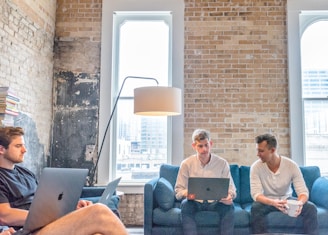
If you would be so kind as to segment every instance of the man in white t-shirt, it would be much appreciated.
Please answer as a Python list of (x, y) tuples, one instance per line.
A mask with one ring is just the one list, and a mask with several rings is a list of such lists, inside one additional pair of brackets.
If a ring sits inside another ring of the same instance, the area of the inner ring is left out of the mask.
[(317, 235), (318, 233), (317, 211), (315, 205), (308, 201), (309, 197), (309, 192), (304, 181), (303, 176), (298, 165), (288, 157), (280, 156), (277, 152), (277, 141), (274, 135), (268, 134), (256, 136), (256, 144), (258, 160), (252, 164), (250, 171), (250, 179), (251, 195), (254, 201), (251, 211), (251, 219), (252, 233), (256, 234), (265, 233), (267, 232), (266, 225), (266, 215), (273, 211), (280, 211), (283, 213), (287, 214), (287, 199), (292, 198), (292, 189), (291, 185), (293, 184), (297, 195), (297, 199), (299, 202), (299, 206), (296, 212), (296, 216), (302, 216), (304, 223), (303, 225), (305, 234)]

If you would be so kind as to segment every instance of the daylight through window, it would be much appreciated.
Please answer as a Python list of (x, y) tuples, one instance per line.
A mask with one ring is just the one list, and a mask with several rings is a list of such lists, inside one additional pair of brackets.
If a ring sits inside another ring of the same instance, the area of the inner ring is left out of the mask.
[[(167, 162), (171, 152), (168, 145), (168, 137), (171, 133), (170, 126), (171, 117), (153, 117), (137, 116), (133, 114), (133, 89), (137, 87), (146, 86), (156, 86), (155, 82), (151, 80), (132, 79), (127, 79), (118, 102), (115, 123), (112, 134), (113, 154), (112, 160), (116, 177), (122, 176), (122, 181), (146, 181), (157, 176), (160, 165)], [(113, 73), (115, 91), (111, 93), (116, 94), (120, 87), (125, 77), (129, 76), (148, 77), (156, 78), (159, 82), (159, 86), (167, 86), (171, 84), (171, 57), (171, 16), (170, 12), (115, 12), (114, 17), (114, 32), (113, 37), (114, 45), (113, 62), (114, 60)]]

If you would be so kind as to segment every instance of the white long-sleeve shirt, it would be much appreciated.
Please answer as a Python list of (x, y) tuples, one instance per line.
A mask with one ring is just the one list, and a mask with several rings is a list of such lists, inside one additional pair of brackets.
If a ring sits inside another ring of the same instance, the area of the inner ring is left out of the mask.
[(229, 191), (233, 198), (237, 197), (236, 196), (236, 188), (232, 179), (230, 171), (230, 166), (226, 160), (216, 155), (212, 154), (210, 160), (204, 167), (201, 163), (197, 156), (193, 155), (187, 158), (182, 161), (179, 170), (175, 187), (176, 197), (179, 200), (183, 198), (187, 195), (188, 185), (188, 177), (195, 177), (230, 178)]
[(285, 199), (292, 196), (292, 191), (291, 184), (293, 183), (297, 195), (304, 194), (309, 196), (309, 192), (307, 188), (302, 174), (297, 164), (289, 158), (281, 156), (281, 160), (280, 165), (278, 170), (274, 173), (268, 168), (267, 164), (262, 162), (260, 159), (253, 163), (250, 170), (250, 182), (251, 196), (255, 202), (258, 195), (262, 194), (267, 197), (273, 199)]

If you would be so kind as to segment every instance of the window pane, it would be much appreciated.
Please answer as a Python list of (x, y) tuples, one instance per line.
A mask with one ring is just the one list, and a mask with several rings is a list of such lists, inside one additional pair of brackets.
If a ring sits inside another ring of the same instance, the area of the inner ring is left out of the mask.
[[(117, 106), (116, 137), (114, 140), (115, 150), (113, 155), (116, 159), (115, 177), (122, 176), (122, 181), (146, 181), (159, 175), (158, 174), (160, 165), (168, 162), (168, 146), (167, 142), (168, 132), (168, 117), (152, 117), (138, 116), (133, 114), (133, 92), (134, 88), (144, 86), (156, 86), (156, 82), (152, 80), (136, 79), (132, 78), (126, 80), (122, 93)], [(116, 68), (118, 72), (118, 83), (120, 87), (126, 76), (149, 77), (156, 78), (161, 86), (166, 86), (169, 84), (170, 70), (170, 34), (169, 26), (164, 19), (160, 19), (160, 15), (154, 14), (153, 18), (147, 13), (146, 17), (139, 13), (134, 15), (130, 12), (122, 21), (118, 30), (119, 34), (118, 53), (117, 57), (118, 61)]]
[[(169, 69), (168, 65), (169, 57), (168, 59), (169, 47), (169, 34), (168, 25), (163, 21), (135, 21), (129, 20), (124, 22), (120, 30), (119, 59), (119, 79), (121, 84), (126, 76), (139, 76), (152, 77), (156, 78), (161, 86), (167, 86), (168, 82), (168, 75)], [(153, 86), (157, 84), (146, 80), (131, 80), (124, 86), (132, 88), (143, 86)], [(124, 89), (122, 92), (122, 96), (133, 96), (133, 89)]]
[(133, 115), (133, 99), (125, 100), (120, 99), (117, 111), (118, 111), (117, 140), (117, 146), (116, 155), (117, 159), (116, 170), (116, 177), (122, 176), (124, 180), (147, 180), (158, 176), (159, 166), (164, 163), (167, 163), (167, 117), (142, 117), (144, 116)]
[(306, 165), (316, 165), (320, 167), (322, 174), (328, 175), (328, 100), (323, 101), (317, 100), (305, 100), (304, 103), (305, 132), (306, 154)]
[(328, 21), (318, 21), (307, 28), (304, 32), (301, 42), (302, 74), (302, 92), (304, 108), (305, 147), (305, 165), (315, 165), (320, 166), (321, 172), (324, 175), (328, 175), (328, 98), (328, 48), (327, 44), (328, 36)]
[(302, 73), (303, 79), (303, 98), (318, 98), (322, 97), (324, 98), (328, 97), (328, 70), (320, 70), (311, 69), (307, 70), (303, 70), (303, 75)]

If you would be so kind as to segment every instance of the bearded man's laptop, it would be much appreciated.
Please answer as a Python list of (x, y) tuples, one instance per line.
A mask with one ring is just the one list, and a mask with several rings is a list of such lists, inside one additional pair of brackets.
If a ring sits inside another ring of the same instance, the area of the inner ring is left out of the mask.
[(109, 182), (100, 199), (99, 198), (99, 203), (101, 203), (107, 205), (108, 205), (108, 203), (111, 199), (111, 198), (116, 190), (117, 187), (121, 179), (121, 177), (120, 177), (116, 179), (110, 182)]
[(59, 168), (44, 168), (41, 175), (38, 186), (31, 204), (27, 218), (22, 229), (17, 231), (14, 235), (24, 235), (29, 234), (41, 228), (63, 216), (75, 210), (88, 174), (88, 169)]
[(194, 177), (190, 177), (188, 180), (188, 199), (197, 200), (219, 200), (223, 198), (227, 197), (228, 193), (230, 179), (228, 178), (210, 178)]

